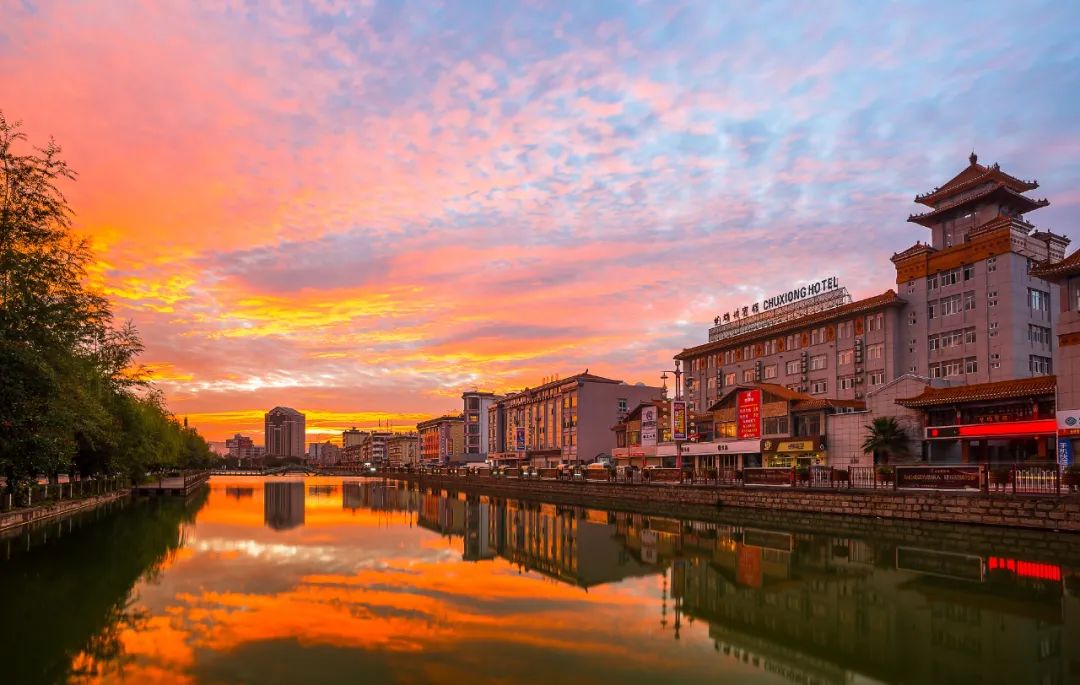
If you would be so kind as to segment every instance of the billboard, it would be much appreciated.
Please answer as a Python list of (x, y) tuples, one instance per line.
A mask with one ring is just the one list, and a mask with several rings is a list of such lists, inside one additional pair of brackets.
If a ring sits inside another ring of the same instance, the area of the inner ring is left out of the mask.
[(643, 406), (641, 413), (641, 446), (655, 446), (657, 443), (657, 407), (653, 406)]
[(687, 440), (687, 413), (686, 402), (677, 400), (671, 402), (672, 439), (677, 442)]
[(760, 389), (739, 391), (737, 398), (737, 439), (744, 439), (761, 438), (761, 414), (762, 394)]
[(519, 426), (515, 428), (515, 451), (522, 452), (526, 451), (526, 445), (525, 426)]
[(900, 489), (936, 489), (959, 490), (980, 490), (980, 465), (970, 466), (897, 466), (896, 471), (896, 487)]

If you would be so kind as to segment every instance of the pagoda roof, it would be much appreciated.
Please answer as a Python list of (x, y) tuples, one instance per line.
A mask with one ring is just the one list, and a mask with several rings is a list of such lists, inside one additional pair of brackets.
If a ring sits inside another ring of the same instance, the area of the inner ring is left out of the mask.
[[(765, 339), (780, 334), (802, 329), (813, 325), (825, 323), (851, 315), (905, 304), (905, 300), (899, 298), (894, 290), (890, 289), (884, 293), (795, 319), (764, 328), (733, 336), (729, 338), (684, 349), (673, 358), (683, 360), (705, 353), (737, 346), (750, 341)], [(771, 384), (759, 384), (764, 387)]]
[(1054, 263), (1045, 263), (1031, 269), (1030, 275), (1045, 279), (1049, 281), (1055, 281), (1071, 276), (1080, 275), (1080, 250), (1076, 250), (1061, 261)]
[(1056, 376), (1048, 375), (986, 383), (937, 388), (928, 386), (917, 397), (896, 399), (896, 404), (911, 408), (915, 408), (958, 404), (972, 402), (987, 401), (1053, 395), (1056, 388)]
[(895, 263), (917, 255), (937, 252), (938, 250), (930, 245), (922, 242), (917, 242), (916, 244), (900, 252), (896, 253), (891, 257), (891, 261)]
[(1022, 214), (1050, 204), (1046, 198), (1035, 200), (1002, 183), (997, 183), (986, 187), (979, 187), (968, 191), (953, 195), (939, 203), (932, 211), (919, 214), (910, 215), (908, 221), (929, 227), (942, 216), (958, 208), (976, 201), (989, 199), (993, 196), (999, 196), (1018, 208)]
[(977, 164), (977, 156), (973, 151), (969, 158), (969, 165), (940, 187), (915, 197), (916, 202), (936, 209), (942, 201), (955, 195), (985, 183), (991, 182), (1004, 185), (1020, 193), (1036, 189), (1039, 183), (1034, 180), (1028, 181), (1017, 178), (1002, 171), (997, 163), (987, 166)]

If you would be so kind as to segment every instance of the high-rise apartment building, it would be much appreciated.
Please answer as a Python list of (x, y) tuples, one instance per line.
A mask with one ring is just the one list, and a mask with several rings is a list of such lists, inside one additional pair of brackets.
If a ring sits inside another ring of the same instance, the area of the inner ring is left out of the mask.
[(303, 458), (305, 454), (305, 438), (306, 422), (305, 415), (291, 408), (278, 406), (268, 412), (264, 418), (265, 446), (267, 457), (288, 457)]

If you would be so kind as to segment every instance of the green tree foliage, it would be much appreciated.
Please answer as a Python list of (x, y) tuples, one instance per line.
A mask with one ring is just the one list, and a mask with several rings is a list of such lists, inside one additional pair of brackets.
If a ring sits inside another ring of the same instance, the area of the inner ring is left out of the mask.
[(123, 473), (136, 480), (152, 468), (203, 466), (214, 458), (203, 438), (174, 419), (136, 360), (144, 348), (133, 324), (115, 322), (108, 300), (86, 286), (86, 268), (93, 256), (87, 243), (71, 231), (72, 212), (59, 186), (76, 178), (54, 143), (24, 151), (26, 137), (0, 113), (0, 469), (9, 491), (18, 495), (23, 485), (42, 475), (52, 478), (64, 472), (86, 475)]
[(909, 450), (909, 439), (895, 417), (878, 417), (873, 420), (871, 424), (867, 425), (867, 434), (862, 446), (863, 452), (867, 454), (874, 454), (876, 463), (879, 459), (883, 463), (889, 463), (891, 458), (907, 455)]

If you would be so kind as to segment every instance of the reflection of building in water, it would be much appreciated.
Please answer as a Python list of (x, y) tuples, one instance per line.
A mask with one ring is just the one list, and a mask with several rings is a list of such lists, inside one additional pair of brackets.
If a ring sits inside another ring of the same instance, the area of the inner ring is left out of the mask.
[(416, 509), (417, 491), (380, 482), (347, 482), (342, 484), (342, 503), (344, 509), (356, 510), (361, 508), (365, 508), (377, 511), (391, 511), (410, 512)]
[(338, 487), (335, 485), (312, 485), (308, 487), (308, 495), (315, 497), (328, 497), (333, 495), (337, 491)]
[(254, 487), (227, 487), (225, 490), (226, 496), (239, 500), (241, 499), (254, 497)]
[(444, 535), (465, 536), (465, 502), (464, 495), (452, 497), (441, 496), (437, 494), (428, 493), (422, 495), (417, 523), (420, 526)]
[(707, 620), (718, 649), (796, 682), (850, 683), (856, 674), (887, 682), (924, 683), (1066, 683), (1062, 646), (1062, 582), (1053, 579), (1055, 570), (1040, 569), (1041, 578), (1022, 577), (991, 559), (932, 551), (876, 547), (860, 541), (814, 536), (798, 536), (733, 528), (716, 538), (710, 554), (696, 554), (684, 562), (681, 575), (681, 608), (687, 615)]
[(303, 482), (265, 482), (264, 487), (264, 522), (266, 526), (278, 530), (285, 530), (304, 525), (305, 490)]
[(492, 514), (492, 507), (489, 501), (482, 501), (477, 497), (471, 497), (466, 501), (465, 518), (465, 533), (463, 551), (463, 559), (467, 561), (476, 561), (495, 558), (496, 553), (493, 541), (491, 520)]

